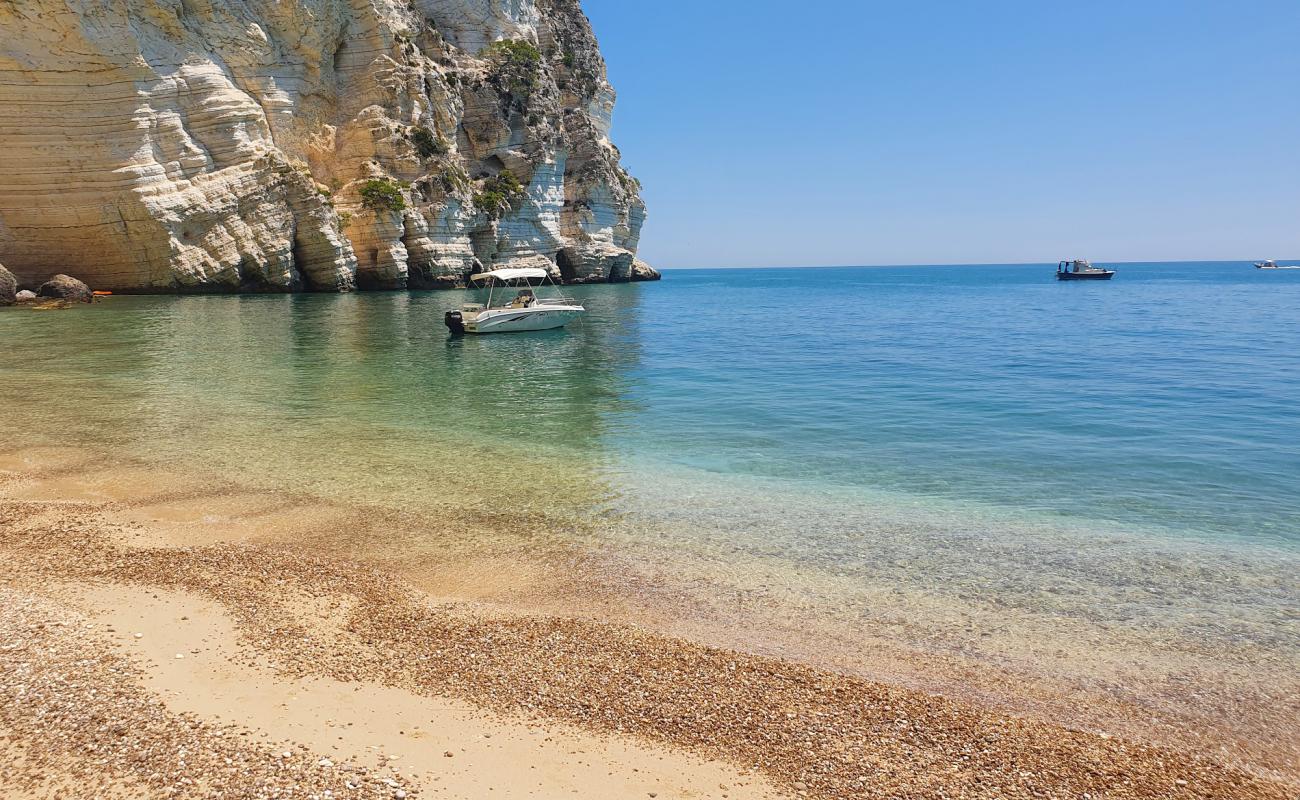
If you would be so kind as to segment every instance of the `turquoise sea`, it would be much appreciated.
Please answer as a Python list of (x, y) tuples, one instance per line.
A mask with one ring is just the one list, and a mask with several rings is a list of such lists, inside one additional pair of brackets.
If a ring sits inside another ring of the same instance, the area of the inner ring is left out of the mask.
[(697, 470), (892, 493), (905, 497), (1025, 511), (1070, 520), (1130, 524), (1179, 536), (1242, 539), (1249, 543), (1300, 547), (1300, 272), (1264, 273), (1235, 264), (1124, 264), (1113, 283), (1057, 284), (1042, 267), (1005, 266), (771, 270), (700, 270), (672, 274), (668, 283), (642, 293), (637, 330), (628, 333), (641, 352), (625, 395), (641, 411), (612, 437), (616, 451)]
[[(592, 609), (727, 644), (805, 658), (947, 691), (943, 670), (986, 671), (988, 695), (1009, 678), (1037, 682), (1065, 700), (1005, 701), (1088, 724), (1079, 700), (1136, 704), (1162, 725), (1218, 730), (1245, 758), (1275, 767), (1293, 756), (1300, 660), (1300, 271), (1261, 272), (1242, 262), (1121, 264), (1109, 283), (1056, 283), (1051, 265), (671, 270), (659, 284), (572, 287), (591, 312), (569, 330), (476, 338), (450, 338), (440, 318), (463, 299), (458, 292), (219, 297), (121, 297), (60, 313), (0, 311), (0, 406), (9, 449), (67, 440), (120, 458), (223, 476), (258, 487), (411, 515), (467, 511), (547, 519), (566, 545), (593, 556), (555, 567), (562, 610)], [(527, 557), (538, 541), (513, 537), (508, 521), (493, 533), (495, 552)], [(423, 546), (439, 552), (446, 534), (430, 526)], [(572, 587), (578, 574), (599, 605)]]

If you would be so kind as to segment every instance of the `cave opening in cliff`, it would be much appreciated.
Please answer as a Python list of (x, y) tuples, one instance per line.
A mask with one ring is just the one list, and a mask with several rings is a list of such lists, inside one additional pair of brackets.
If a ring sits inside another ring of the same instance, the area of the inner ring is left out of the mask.
[(307, 263), (307, 253), (300, 235), (294, 235), (291, 251), (291, 269), (292, 275), (291, 282), (297, 284), (300, 289), (308, 291), (322, 291), (335, 290), (337, 286), (321, 286), (314, 282), (309, 272), (304, 268)]
[(341, 34), (340, 41), (333, 54), (332, 61), (332, 69), (336, 76), (340, 72), (347, 45), (346, 39), (343, 39)]
[(576, 265), (568, 254), (563, 249), (557, 252), (557, 265), (560, 271), (562, 280), (567, 283), (573, 281), (576, 277)]

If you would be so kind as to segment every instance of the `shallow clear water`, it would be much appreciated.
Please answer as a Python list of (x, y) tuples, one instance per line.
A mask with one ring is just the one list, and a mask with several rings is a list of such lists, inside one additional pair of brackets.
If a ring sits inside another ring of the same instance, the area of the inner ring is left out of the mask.
[(196, 468), (269, 488), (417, 512), (457, 507), (537, 512), (584, 523), (571, 529), (575, 541), (619, 561), (621, 576), (697, 596), (699, 614), (731, 611), (784, 618), (791, 632), (820, 623), (853, 648), (885, 637), (920, 652), (962, 655), (1000, 666), (1029, 664), (1063, 680), (1166, 684), (1188, 674), (1238, 700), (1252, 691), (1282, 715), (1293, 709), (1300, 639), (1300, 272), (1259, 272), (1242, 263), (1123, 264), (1113, 283), (1056, 283), (1050, 266), (1008, 266), (672, 271), (660, 285), (573, 287), (591, 313), (566, 331), (461, 339), (447, 336), (441, 314), (462, 299), (454, 292), (246, 297), (123, 297), (59, 313), (11, 309), (0, 312), (0, 403), (11, 446), (68, 440), (171, 467)]
[(593, 314), (571, 331), (479, 339), (448, 339), (438, 319), (454, 293), (274, 297), (116, 298), (93, 308), (52, 315), (13, 310), (0, 317), (4, 401), (15, 406), (70, 403), (104, 420), (86, 435), (188, 449), (186, 437), (199, 432), (264, 446), (266, 432), (288, 444), (343, 432), (362, 437), (361, 448), (400, 456), (401, 445), (464, 440), (507, 446), (525, 437), (537, 453), (553, 453), (652, 482), (657, 470), (775, 479), (791, 490), (854, 487), (898, 495), (901, 502), (967, 503), (1079, 520), (1127, 523), (1176, 535), (1226, 537), (1297, 548), (1300, 539), (1300, 272), (1261, 273), (1238, 264), (1126, 264), (1112, 284), (1056, 284), (1047, 269), (1020, 266), (675, 271), (661, 285), (578, 288)]
[(1079, 519), (1117, 521), (1181, 532), (1300, 545), (1300, 272), (1279, 279), (1236, 264), (1126, 265), (1113, 283), (1056, 284), (1047, 269), (1018, 267), (697, 271), (678, 275), (645, 298), (641, 356), (629, 395), (646, 410), (615, 438), (616, 449), (704, 470), (894, 491), (903, 495), (975, 502)]

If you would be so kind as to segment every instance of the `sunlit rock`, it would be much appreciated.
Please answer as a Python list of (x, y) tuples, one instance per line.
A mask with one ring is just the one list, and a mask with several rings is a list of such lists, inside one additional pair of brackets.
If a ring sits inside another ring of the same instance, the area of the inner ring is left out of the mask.
[[(614, 96), (592, 31), (576, 0), (426, 0), (353, 4), (344, 0), (250, 0), (235, 4), (196, 0), (28, 0), (0, 5), (0, 67), (8, 77), (0, 85), (0, 257), (21, 283), (36, 285), (71, 266), (94, 287), (116, 291), (233, 292), (422, 288), (461, 285), (472, 270), (510, 263), (542, 263), (576, 281), (627, 280), (645, 216), (637, 183), (620, 167), (618, 151), (608, 139)], [(524, 189), (495, 207), (485, 187), (507, 173)], [(375, 180), (393, 188), (388, 197), (365, 192)]]

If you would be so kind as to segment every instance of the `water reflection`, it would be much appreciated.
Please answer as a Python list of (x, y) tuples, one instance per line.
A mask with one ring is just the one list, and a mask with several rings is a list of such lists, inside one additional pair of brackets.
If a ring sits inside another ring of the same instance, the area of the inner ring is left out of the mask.
[[(640, 287), (604, 286), (572, 289), (591, 310), (585, 322), (560, 331), (483, 337), (450, 337), (442, 323), (443, 311), (462, 302), (457, 292), (173, 298), (121, 297), (87, 310), (53, 315), (8, 315), (0, 320), (9, 347), (0, 357), (3, 397), (22, 430), (36, 440), (71, 421), (88, 433), (83, 442), (108, 446), (123, 455), (176, 464), (193, 463), (236, 479), (411, 510), (448, 503), (503, 504), (585, 514), (608, 497), (599, 466), (608, 460), (603, 440), (609, 427), (637, 411), (627, 399), (628, 376), (639, 362)], [(17, 354), (36, 349), (44, 353), (43, 369), (28, 369)]]

